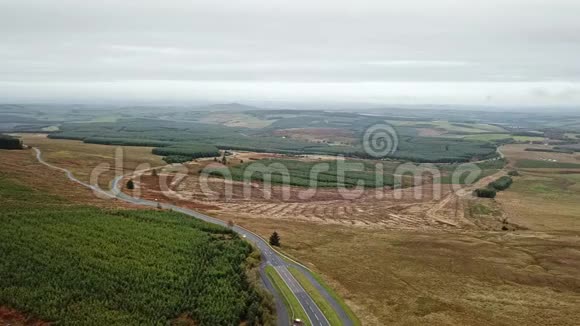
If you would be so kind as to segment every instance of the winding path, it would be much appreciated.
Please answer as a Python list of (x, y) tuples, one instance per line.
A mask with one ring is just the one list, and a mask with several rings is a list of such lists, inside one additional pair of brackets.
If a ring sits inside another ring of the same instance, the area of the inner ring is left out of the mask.
[[(287, 309), (282, 298), (271, 283), (265, 272), (265, 266), (272, 265), (301, 304), (309, 319), (311, 326), (330, 326), (329, 322), (315, 302), (290, 272), (288, 268), (293, 267), (303, 273), (321, 295), (332, 307), (341, 321), (341, 325), (355, 325), (341, 306), (330, 294), (312, 275), (306, 267), (284, 256), (272, 248), (264, 239), (252, 232), (239, 226), (234, 226), (232, 229), (246, 239), (256, 245), (262, 254), (262, 264), (260, 270), (261, 277), (267, 289), (274, 294), (278, 315), (278, 325), (283, 326), (290, 325)], [(88, 184), (78, 179), (67, 169), (53, 165), (43, 160), (41, 150), (33, 147), (36, 153), (36, 158), (41, 164), (64, 172), (70, 180), (92, 190), (101, 195), (138, 205), (156, 207), (160, 203), (129, 196), (120, 190), (120, 182), (125, 176), (118, 176), (113, 180), (112, 191), (106, 191), (95, 185)], [(162, 204), (163, 208), (173, 210), (213, 224), (227, 227), (227, 223), (219, 219), (188, 209), (168, 204)]]

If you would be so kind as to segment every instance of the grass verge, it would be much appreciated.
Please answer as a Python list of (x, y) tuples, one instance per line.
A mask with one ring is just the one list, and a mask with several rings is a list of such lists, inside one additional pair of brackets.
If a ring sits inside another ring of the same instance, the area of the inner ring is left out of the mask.
[(306, 325), (310, 325), (309, 320), (304, 310), (298, 300), (290, 290), (286, 284), (282, 279), (273, 266), (267, 266), (265, 270), (268, 276), (271, 280), (279, 292), (283, 296), (286, 306), (290, 308), (290, 315), (291, 319), (301, 319)]
[[(329, 286), (325, 282), (320, 275), (309, 270), (310, 273), (314, 278), (330, 295), (342, 308), (346, 313), (349, 317), (355, 326), (362, 325), (359, 319), (342, 298)], [(296, 277), (296, 273), (297, 269), (290, 267), (289, 269), (291, 272), (297, 279), (304, 288), (308, 291), (301, 280)], [(295, 263), (294, 258), (289, 258), (286, 253), (282, 255), (283, 259), (290, 263)], [(326, 317), (330, 320), (329, 316), (325, 313)], [(320, 303), (316, 302), (317, 306)], [(325, 301), (322, 297), (321, 299)]]
[[(353, 323), (353, 324), (357, 326), (362, 325), (358, 318), (350, 308), (338, 294), (329, 286), (325, 283), (321, 276), (315, 273), (311, 272), (311, 274), (316, 280), (334, 299), (339, 304), (349, 317)], [(325, 313), (326, 317), (330, 320), (329, 316)], [(291, 272), (294, 274), (293, 268), (291, 268)], [(298, 281), (302, 284), (300, 280)]]
[(330, 323), (332, 325), (341, 325), (340, 319), (333, 308), (330, 304), (316, 289), (309, 281), (305, 275), (297, 269), (290, 266), (288, 269), (314, 301), (318, 307), (319, 307)]

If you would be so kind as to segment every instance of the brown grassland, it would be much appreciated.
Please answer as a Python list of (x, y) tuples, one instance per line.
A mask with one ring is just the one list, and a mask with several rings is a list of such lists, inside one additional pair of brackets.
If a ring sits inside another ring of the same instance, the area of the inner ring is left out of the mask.
[(502, 152), (514, 163), (519, 160), (541, 160), (545, 159), (556, 160), (557, 162), (568, 163), (580, 163), (580, 154), (577, 153), (573, 154), (550, 152), (546, 152), (528, 151), (524, 150), (528, 148), (537, 149), (550, 149), (554, 146), (537, 145), (529, 144), (510, 144), (502, 147)]
[[(85, 182), (89, 182), (91, 178), (91, 173), (96, 168), (104, 164), (109, 166), (103, 168), (102, 173), (99, 174), (98, 183), (103, 189), (108, 189), (111, 181), (118, 174), (125, 174), (147, 165), (154, 166), (166, 165), (161, 156), (153, 155), (151, 147), (111, 146), (106, 145), (88, 144), (74, 140), (53, 140), (48, 138), (43, 134), (23, 134), (21, 136), (25, 144), (31, 146), (40, 148), (43, 153), (43, 158), (47, 161), (59, 166), (66, 168), (73, 172), (78, 179)], [(118, 163), (115, 158), (122, 158)], [(117, 153), (123, 153), (118, 156)]]
[[(503, 210), (512, 222), (527, 228), (534, 230), (556, 231), (561, 230), (580, 231), (580, 169), (572, 169), (536, 168), (534, 169), (519, 169), (520, 176), (509, 190), (501, 193), (497, 199)], [(580, 163), (580, 155), (575, 154), (537, 152), (524, 151), (530, 145), (507, 145), (503, 151), (509, 160), (511, 166), (516, 166), (519, 160), (534, 160), (549, 159), (565, 163)]]
[[(323, 194), (311, 202), (286, 203), (295, 206), (313, 205), (312, 212), (287, 209), (275, 200), (256, 202), (234, 201), (230, 203), (204, 201), (198, 198), (194, 187), (192, 205), (207, 205), (195, 207), (236, 223), (267, 237), (275, 230), (281, 235), (283, 251), (317, 271), (345, 300), (365, 325), (513, 325), (576, 325), (580, 317), (580, 227), (579, 220), (580, 174), (540, 170), (523, 170), (510, 189), (499, 194), (496, 200), (475, 199), (467, 192), (462, 196), (450, 197), (443, 193), (444, 204), (430, 197), (418, 202), (385, 198), (381, 203), (368, 199), (353, 203), (339, 202)], [(72, 169), (81, 178), (87, 177), (91, 167), (103, 162), (112, 162), (113, 147), (58, 140), (51, 140), (38, 136), (25, 136), (25, 143), (43, 148), (47, 161)], [(8, 152), (0, 151), (3, 172), (12, 173), (32, 185), (60, 191), (72, 185), (59, 171), (52, 171), (36, 163), (30, 151)], [(129, 168), (143, 162), (161, 166), (160, 158), (150, 155), (150, 149), (133, 147), (125, 155)], [(159, 196), (154, 177), (146, 174), (141, 181), (143, 196)], [(503, 150), (509, 160), (526, 159), (529, 152), (509, 147)], [(77, 192), (69, 194), (81, 201), (95, 201), (90, 194), (73, 185)], [(434, 221), (432, 216), (455, 214), (448, 219), (465, 222), (450, 224)], [(510, 229), (504, 232), (498, 227), (505, 218)], [(368, 214), (357, 212), (356, 208), (369, 209)], [(167, 199), (182, 204), (178, 199)]]
[(138, 207), (117, 200), (101, 199), (95, 196), (91, 190), (81, 186), (74, 182), (67, 179), (62, 171), (51, 169), (39, 163), (36, 159), (33, 150), (28, 149), (26, 150), (0, 150), (0, 176), (13, 179), (34, 189), (44, 192), (57, 194), (61, 197), (68, 200), (67, 202), (75, 202), (107, 208), (130, 207), (134, 209)]

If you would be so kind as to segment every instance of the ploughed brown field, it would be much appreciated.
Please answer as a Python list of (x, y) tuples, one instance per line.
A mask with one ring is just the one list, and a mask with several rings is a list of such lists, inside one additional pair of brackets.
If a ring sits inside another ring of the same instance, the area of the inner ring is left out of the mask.
[[(520, 170), (511, 188), (499, 194), (495, 200), (472, 198), (470, 189), (484, 184), (500, 174), (485, 179), (457, 193), (451, 193), (448, 185), (442, 187), (440, 194), (433, 190), (434, 185), (425, 184), (416, 189), (385, 190), (383, 199), (377, 199), (374, 189), (366, 190), (360, 198), (348, 200), (339, 196), (336, 190), (324, 189), (308, 200), (299, 200), (298, 195), (304, 188), (290, 188), (290, 201), (282, 200), (281, 188), (274, 186), (269, 199), (263, 197), (263, 185), (255, 183), (251, 189), (257, 193), (248, 200), (243, 198), (243, 184), (234, 182), (232, 199), (224, 200), (225, 181), (211, 178), (208, 183), (216, 198), (209, 198), (201, 193), (197, 176), (193, 172), (181, 180), (167, 170), (154, 177), (149, 171), (136, 178), (137, 189), (143, 197), (154, 198), (201, 210), (225, 220), (231, 220), (266, 237), (276, 230), (281, 236), (282, 250), (314, 269), (344, 298), (365, 325), (456, 325), (460, 324), (479, 325), (575, 325), (580, 318), (580, 215), (580, 171), (564, 172), (550, 169)], [(37, 164), (30, 151), (12, 152), (1, 151), (3, 169), (21, 171), (20, 161), (38, 171), (33, 182), (40, 187), (59, 189), (78, 189), (61, 175)], [(34, 145), (53, 155), (45, 156), (48, 161), (64, 167), (76, 167), (79, 174), (86, 175), (85, 168), (96, 162), (87, 151), (68, 147), (59, 140), (36, 140)], [(512, 165), (528, 153), (519, 148), (508, 148), (504, 151)], [(168, 197), (163, 196), (158, 182), (161, 177), (174, 194)], [(139, 162), (139, 154), (126, 155), (135, 167)], [(204, 165), (203, 161), (189, 165), (190, 172)], [(159, 162), (143, 150), (144, 161)], [(81, 201), (94, 201), (88, 193), (77, 197)], [(98, 145), (81, 144), (76, 147), (91, 148)], [(58, 152), (66, 146), (68, 154)], [(414, 195), (419, 189), (422, 197), (418, 198)], [(98, 201), (99, 206), (110, 203)]]

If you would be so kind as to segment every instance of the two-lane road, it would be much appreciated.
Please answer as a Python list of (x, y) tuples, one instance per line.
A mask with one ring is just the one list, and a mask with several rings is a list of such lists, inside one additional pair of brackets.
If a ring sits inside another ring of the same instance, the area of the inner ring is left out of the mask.
[[(269, 290), (274, 291), (270, 283), (263, 267), (267, 265), (272, 265), (299, 301), (313, 326), (330, 326), (329, 322), (315, 302), (290, 272), (287, 267), (295, 267), (305, 274), (307, 278), (321, 295), (334, 309), (341, 321), (341, 325), (355, 325), (342, 307), (319, 282), (317, 282), (307, 269), (303, 266), (290, 260), (286, 260), (263, 239), (252, 232), (239, 226), (234, 226), (232, 229), (246, 239), (256, 245), (262, 254), (263, 263), (260, 271), (262, 278)], [(156, 207), (160, 203), (130, 196), (120, 191), (120, 184), (124, 176), (119, 176), (114, 179), (112, 186), (113, 191), (105, 191), (97, 186), (88, 184), (77, 179), (69, 170), (55, 166), (43, 160), (39, 149), (35, 148), (37, 161), (49, 167), (64, 172), (69, 179), (102, 195), (112, 198), (116, 198), (133, 204), (152, 207)], [(179, 212), (210, 223), (227, 227), (227, 223), (216, 218), (185, 208), (169, 204), (162, 204), (163, 208)], [(285, 326), (289, 325), (288, 315), (280, 295), (275, 295), (278, 312), (278, 324)]]

